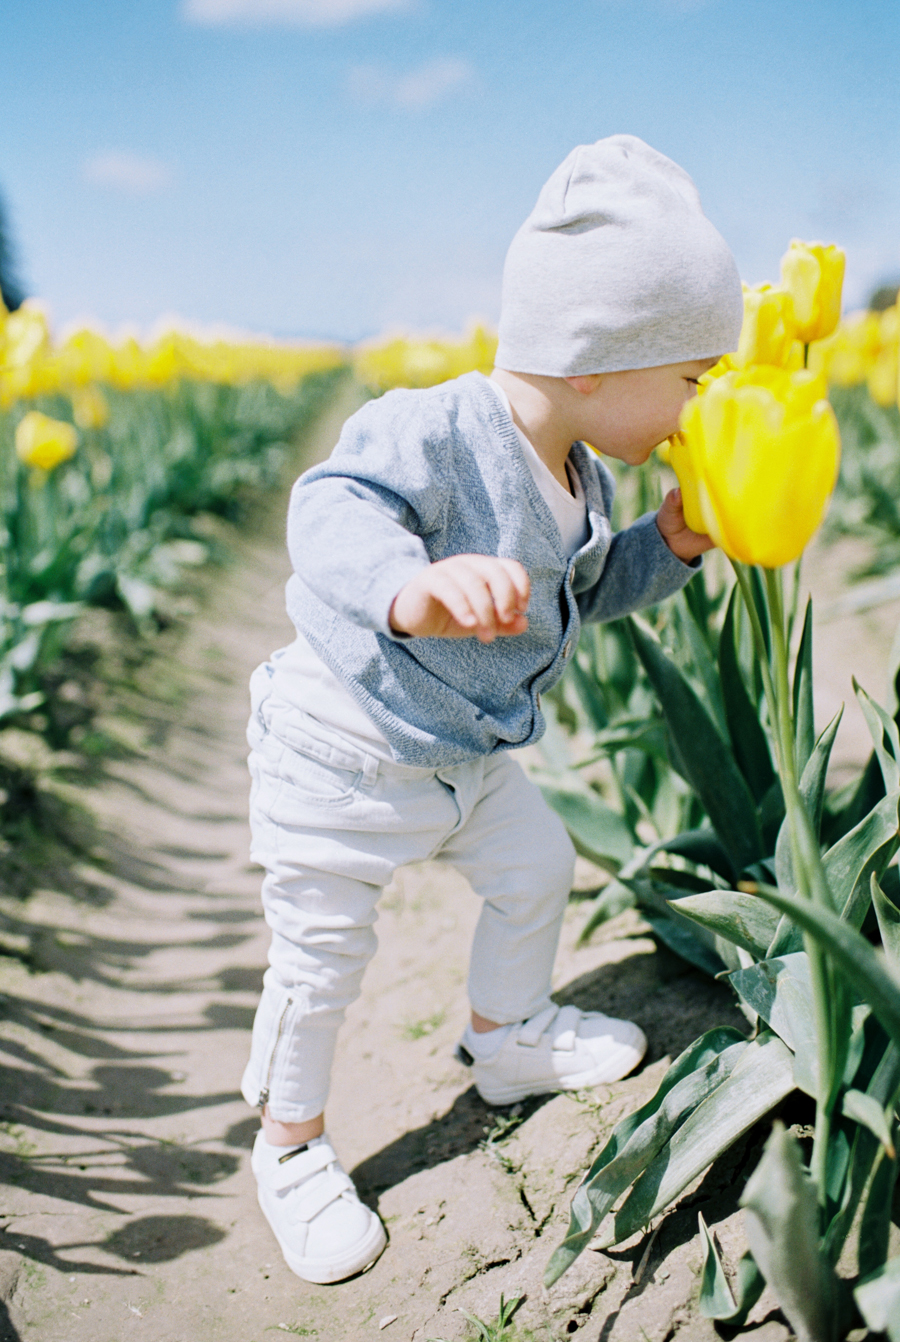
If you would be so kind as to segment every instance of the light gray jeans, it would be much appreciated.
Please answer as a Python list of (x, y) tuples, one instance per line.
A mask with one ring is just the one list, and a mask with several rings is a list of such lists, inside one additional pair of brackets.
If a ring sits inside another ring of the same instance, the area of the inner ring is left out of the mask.
[(502, 1024), (526, 1019), (547, 1006), (562, 916), (573, 882), (574, 850), (562, 824), (507, 751), (438, 770), (398, 765), (376, 757), (272, 694), (264, 665), (251, 680), (252, 712), (249, 727), (251, 790), (251, 858), (265, 869), (261, 898), (273, 940), (241, 1091), (250, 1105), (267, 1105), (273, 1119), (300, 1123), (323, 1112), (337, 1033), (348, 1005), (358, 996), (365, 967), (376, 948), (376, 902), (398, 866), (439, 856), (461, 872), (484, 901), (473, 943), (468, 984), (470, 1003), (478, 1014)]

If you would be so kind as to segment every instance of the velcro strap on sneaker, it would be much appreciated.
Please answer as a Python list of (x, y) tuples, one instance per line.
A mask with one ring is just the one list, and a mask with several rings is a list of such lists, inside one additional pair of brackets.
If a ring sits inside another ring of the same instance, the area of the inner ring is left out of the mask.
[(313, 1180), (310, 1186), (298, 1188), (293, 1196), (291, 1214), (298, 1221), (311, 1222), (318, 1213), (340, 1197), (343, 1192), (353, 1189), (352, 1180), (342, 1171), (332, 1170)]
[(580, 1009), (572, 1005), (568, 1005), (560, 1009), (554, 1025), (553, 1038), (553, 1050), (571, 1052), (575, 1050), (579, 1028), (583, 1014)]
[(283, 1164), (279, 1164), (266, 1178), (266, 1185), (276, 1191), (281, 1192), (298, 1184), (325, 1169), (337, 1159), (332, 1147), (326, 1142), (298, 1153)]
[(536, 1047), (539, 1043), (541, 1037), (555, 1020), (559, 1010), (558, 1006), (553, 1003), (541, 1012), (523, 1023), (518, 1029), (516, 1036), (516, 1043), (526, 1047)]

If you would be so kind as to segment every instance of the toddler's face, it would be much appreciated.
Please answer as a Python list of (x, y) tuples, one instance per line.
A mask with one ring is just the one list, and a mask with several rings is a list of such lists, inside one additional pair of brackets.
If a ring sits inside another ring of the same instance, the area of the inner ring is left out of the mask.
[(713, 358), (598, 375), (595, 387), (584, 399), (585, 422), (584, 438), (604, 454), (634, 466), (646, 461), (653, 449), (676, 431), (682, 406), (696, 393), (698, 379), (718, 361)]

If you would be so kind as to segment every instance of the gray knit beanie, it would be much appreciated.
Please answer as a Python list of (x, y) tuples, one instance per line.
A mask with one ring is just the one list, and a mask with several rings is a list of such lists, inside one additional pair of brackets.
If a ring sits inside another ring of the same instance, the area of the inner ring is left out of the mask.
[(642, 368), (714, 357), (736, 349), (742, 321), (742, 289), (735, 262), (725, 241), (703, 213), (696, 187), (683, 169), (635, 136), (617, 135), (574, 149), (545, 184), (533, 211), (514, 238), (505, 261), (496, 367), (511, 371), (560, 377)]

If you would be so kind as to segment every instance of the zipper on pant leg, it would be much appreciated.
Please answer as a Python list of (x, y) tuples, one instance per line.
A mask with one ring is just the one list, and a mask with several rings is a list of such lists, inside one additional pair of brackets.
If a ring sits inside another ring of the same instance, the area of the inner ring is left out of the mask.
[(293, 1004), (293, 997), (288, 997), (279, 1018), (275, 1040), (270, 1054), (264, 1082), (256, 1105), (261, 1109), (265, 1107), (269, 1100), (270, 1088), (278, 1046), (284, 1030), (285, 1021), (289, 1010)]

